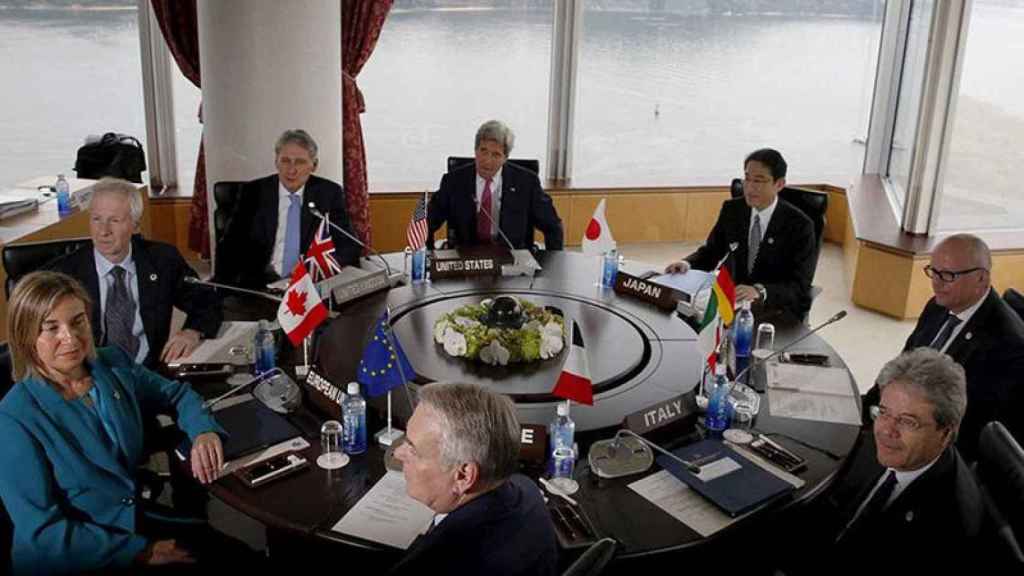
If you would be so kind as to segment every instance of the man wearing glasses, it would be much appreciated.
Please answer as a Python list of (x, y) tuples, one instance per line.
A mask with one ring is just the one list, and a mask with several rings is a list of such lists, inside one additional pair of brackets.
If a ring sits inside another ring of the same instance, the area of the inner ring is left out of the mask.
[[(981, 493), (968, 466), (953, 444), (968, 404), (963, 369), (949, 357), (931, 348), (917, 348), (886, 363), (877, 379), (880, 401), (870, 409), (874, 425), (852, 457), (852, 466), (819, 508), (820, 523), (807, 523), (818, 536), (832, 541), (818, 548), (822, 553), (821, 561), (842, 562), (841, 573), (899, 573), (898, 568), (912, 568), (908, 573), (947, 573), (950, 549), (968, 559), (970, 552), (982, 548), (986, 514)], [(820, 574), (822, 564), (814, 566)], [(828, 522), (831, 529), (822, 530)]]
[(724, 201), (717, 221), (703, 246), (683, 260), (671, 263), (666, 269), (666, 273), (685, 273), (691, 269), (712, 271), (731, 250), (734, 256), (730, 271), (735, 282), (737, 300), (758, 302), (788, 312), (801, 321), (805, 318), (811, 306), (811, 287), (817, 260), (817, 251), (813, 223), (800, 209), (777, 197), (786, 184), (787, 163), (778, 151), (766, 148), (753, 151), (744, 161), (744, 197)]
[[(904, 351), (925, 346), (947, 354), (965, 368), (969, 411), (965, 414), (957, 446), (968, 461), (976, 461), (978, 436), (984, 425), (993, 420), (1000, 420), (1020, 443), (1024, 443), (1024, 323), (990, 285), (992, 263), (988, 246), (979, 238), (969, 234), (956, 234), (946, 238), (935, 247), (924, 272), (930, 278), (934, 296), (926, 305), (913, 332), (907, 340)], [(879, 396), (877, 386), (865, 396), (865, 406), (877, 403)]]

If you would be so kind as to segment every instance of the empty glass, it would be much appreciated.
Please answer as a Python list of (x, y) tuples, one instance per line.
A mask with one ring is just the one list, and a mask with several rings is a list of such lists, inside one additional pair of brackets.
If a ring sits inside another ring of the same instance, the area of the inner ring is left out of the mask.
[(755, 342), (755, 347), (751, 354), (753, 363), (750, 369), (750, 376), (749, 381), (760, 389), (764, 389), (766, 382), (766, 370), (765, 363), (767, 359), (774, 351), (775, 327), (769, 323), (763, 323), (759, 325)]
[(729, 400), (733, 407), (733, 413), (732, 428), (736, 428), (746, 430), (752, 428), (754, 419), (758, 413), (760, 405), (760, 396), (753, 388), (741, 383), (735, 383), (730, 392)]
[(557, 489), (566, 494), (572, 494), (579, 490), (579, 484), (574, 480), (575, 451), (571, 448), (563, 446), (558, 446), (553, 453), (553, 465), (551, 483)]
[(344, 466), (349, 462), (349, 458), (342, 450), (343, 427), (341, 423), (335, 420), (329, 420), (324, 423), (321, 428), (321, 454), (317, 460), (317, 464), (322, 468), (330, 470), (340, 468)]

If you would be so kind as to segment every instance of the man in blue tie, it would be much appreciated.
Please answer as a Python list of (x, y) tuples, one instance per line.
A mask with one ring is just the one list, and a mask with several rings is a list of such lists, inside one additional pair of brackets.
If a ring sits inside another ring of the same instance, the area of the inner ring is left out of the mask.
[[(216, 257), (215, 276), (219, 282), (257, 289), (288, 275), (306, 252), (320, 222), (307, 207), (312, 202), (320, 212), (329, 216), (331, 223), (351, 232), (344, 191), (337, 183), (312, 175), (318, 164), (318, 147), (314, 139), (304, 130), (287, 130), (278, 139), (275, 146), (275, 165), (278, 173), (246, 183), (243, 189), (235, 212), (230, 218)], [(332, 228), (330, 233), (335, 247), (335, 259), (343, 266), (357, 263), (362, 248), (343, 234)]]
[[(946, 353), (966, 370), (968, 406), (956, 445), (968, 461), (976, 460), (978, 438), (984, 425), (993, 420), (1000, 420), (1018, 441), (1024, 442), (1024, 323), (991, 286), (992, 261), (988, 246), (979, 237), (969, 234), (957, 234), (947, 237), (935, 246), (924, 272), (930, 280), (934, 296), (926, 305), (913, 332), (907, 340), (904, 350), (927, 347)], [(876, 386), (863, 397), (866, 406), (877, 402), (879, 394)]]

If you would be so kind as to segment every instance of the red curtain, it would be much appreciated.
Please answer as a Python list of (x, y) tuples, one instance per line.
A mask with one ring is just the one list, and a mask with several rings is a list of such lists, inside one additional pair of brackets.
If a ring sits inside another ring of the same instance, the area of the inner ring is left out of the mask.
[(342, 47), (342, 63), (343, 171), (348, 211), (354, 231), (368, 245), (371, 241), (371, 234), (365, 150), (360, 116), (365, 110), (365, 102), (356, 82), (356, 78), (373, 51), (393, 0), (343, 0), (341, 37)]
[[(196, 0), (151, 0), (151, 5), (166, 43), (183, 75), (197, 87), (201, 87), (200, 62)], [(201, 139), (197, 160), (194, 183), (189, 231), (189, 248), (206, 258), (210, 258), (210, 242), (208, 228), (209, 224), (208, 219), (204, 145)], [(199, 118), (202, 123), (201, 108)]]

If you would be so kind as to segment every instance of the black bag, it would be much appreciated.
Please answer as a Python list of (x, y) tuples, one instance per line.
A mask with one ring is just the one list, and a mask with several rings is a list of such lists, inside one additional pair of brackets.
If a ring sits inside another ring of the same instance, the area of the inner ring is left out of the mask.
[(78, 178), (97, 179), (106, 176), (118, 177), (136, 183), (142, 183), (141, 174), (146, 168), (144, 152), (140, 143), (136, 138), (127, 135), (112, 133), (105, 134), (99, 141), (87, 143), (78, 149), (76, 162), (74, 167)]

